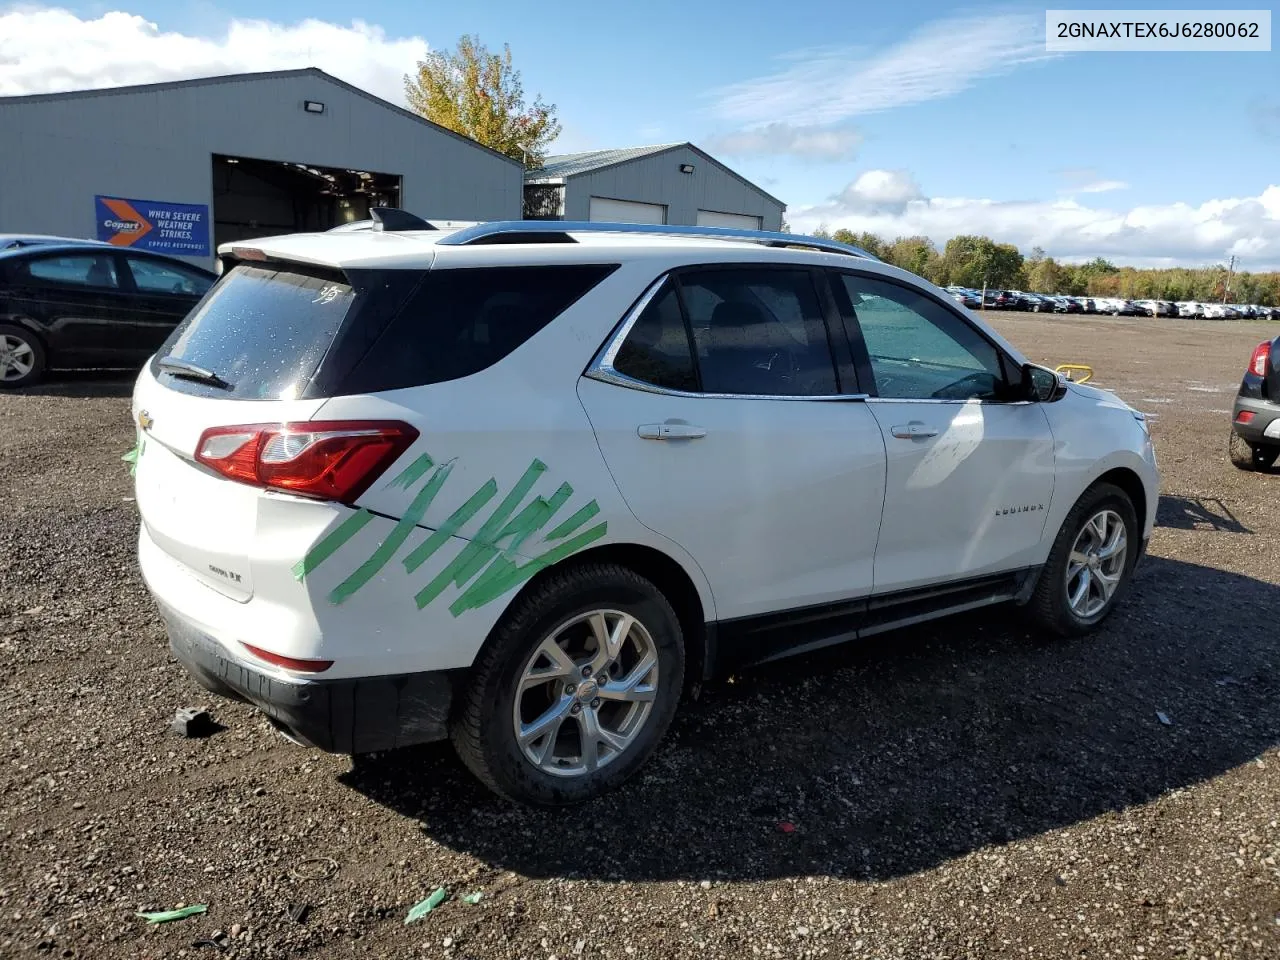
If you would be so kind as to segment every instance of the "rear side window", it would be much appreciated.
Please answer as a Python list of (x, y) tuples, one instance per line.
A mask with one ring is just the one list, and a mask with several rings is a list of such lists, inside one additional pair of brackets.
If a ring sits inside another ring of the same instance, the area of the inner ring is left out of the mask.
[(426, 272), (418, 286), (368, 352), (341, 382), (341, 393), (369, 393), (442, 382), (475, 374), (508, 356), (613, 272), (618, 265), (572, 265), (460, 268)]
[(341, 274), (290, 267), (240, 264), (226, 275), (176, 329), (156, 356), (178, 358), (217, 375), (230, 386), (224, 388), (176, 377), (153, 364), (153, 373), (167, 385), (184, 392), (235, 399), (290, 399), (300, 396), (341, 327), (355, 297), (354, 289)]
[(197, 272), (185, 269), (175, 264), (137, 257), (128, 257), (127, 262), (136, 287), (140, 292), (183, 295), (188, 296), (201, 296), (208, 290), (212, 283), (211, 279)]

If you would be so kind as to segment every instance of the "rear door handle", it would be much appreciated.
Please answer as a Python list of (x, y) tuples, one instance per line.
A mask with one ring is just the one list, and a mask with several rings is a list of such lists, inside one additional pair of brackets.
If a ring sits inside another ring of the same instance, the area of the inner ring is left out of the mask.
[(708, 431), (704, 428), (689, 424), (671, 422), (666, 423), (641, 425), (637, 429), (638, 436), (645, 439), (663, 440), (682, 439), (695, 439), (705, 437)]
[(940, 430), (920, 422), (916, 421), (903, 425), (896, 425), (891, 428), (891, 434), (896, 438), (907, 439), (928, 438), (938, 436)]

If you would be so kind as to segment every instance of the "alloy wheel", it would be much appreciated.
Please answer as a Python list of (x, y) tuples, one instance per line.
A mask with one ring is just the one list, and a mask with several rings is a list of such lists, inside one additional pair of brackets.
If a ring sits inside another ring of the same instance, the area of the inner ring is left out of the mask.
[(0, 334), (0, 381), (16, 381), (28, 376), (35, 365), (35, 354), (31, 345), (22, 338), (7, 334)]
[(1096, 617), (1107, 607), (1120, 584), (1124, 573), (1127, 556), (1127, 534), (1124, 522), (1115, 510), (1103, 509), (1094, 514), (1084, 525), (1078, 534), (1069, 556), (1065, 575), (1068, 606), (1077, 617), (1086, 620)]
[(543, 772), (560, 778), (588, 775), (620, 758), (635, 741), (649, 718), (657, 695), (659, 676), (658, 650), (650, 633), (636, 617), (613, 609), (597, 609), (573, 617), (547, 635), (527, 660), (519, 677), (513, 710), (515, 740), (526, 759)]

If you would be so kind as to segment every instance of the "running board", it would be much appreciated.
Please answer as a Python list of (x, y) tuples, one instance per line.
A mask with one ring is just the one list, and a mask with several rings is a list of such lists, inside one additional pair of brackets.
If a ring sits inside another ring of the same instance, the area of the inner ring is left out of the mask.
[(1035, 567), (1010, 572), (865, 598), (719, 622), (708, 625), (707, 649), (714, 674), (723, 674), (735, 668), (756, 665), (947, 616), (1005, 602), (1025, 602), (1041, 568)]

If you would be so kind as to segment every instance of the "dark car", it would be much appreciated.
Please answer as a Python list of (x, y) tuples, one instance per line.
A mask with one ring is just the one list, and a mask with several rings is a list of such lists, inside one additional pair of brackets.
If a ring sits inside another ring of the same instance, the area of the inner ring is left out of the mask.
[(1243, 470), (1266, 470), (1273, 466), (1280, 455), (1280, 335), (1257, 345), (1251, 357), (1234, 404), (1232, 416), (1232, 430), (1229, 441), (1229, 456), (1234, 465)]
[(988, 291), (990, 298), (990, 306), (996, 309), (1015, 310), (1025, 310), (1028, 302), (1022, 297), (1014, 292), (1001, 290), (1002, 291)]
[(35, 383), (47, 368), (139, 368), (217, 279), (215, 273), (170, 257), (142, 251), (123, 250), (93, 241), (23, 245), (0, 252), (0, 389)]

